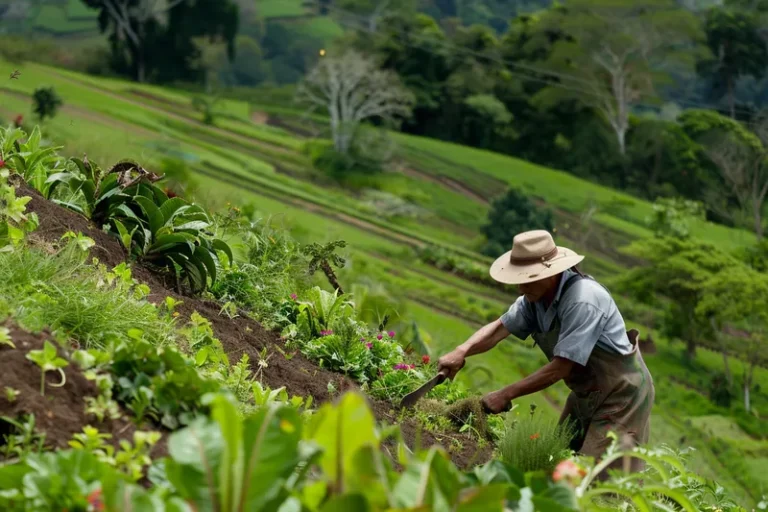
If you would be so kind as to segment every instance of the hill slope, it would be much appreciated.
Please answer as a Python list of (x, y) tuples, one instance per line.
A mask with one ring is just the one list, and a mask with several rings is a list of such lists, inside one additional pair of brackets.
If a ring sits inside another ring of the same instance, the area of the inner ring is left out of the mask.
[[(387, 208), (362, 191), (349, 191), (319, 180), (301, 149), (311, 123), (292, 129), (301, 115), (287, 110), (227, 100), (220, 105), (215, 127), (204, 125), (192, 108), (189, 93), (86, 76), (38, 65), (21, 67), (21, 80), (8, 81), (0, 90), (0, 117), (11, 119), (20, 112), (29, 118), (31, 90), (42, 84), (53, 84), (66, 103), (58, 116), (44, 126), (46, 134), (69, 153), (106, 163), (139, 154), (145, 167), (160, 168), (163, 159), (172, 155), (186, 159), (200, 185), (198, 197), (216, 208), (228, 202), (253, 205), (259, 212), (286, 223), (299, 239), (311, 241), (345, 239), (350, 245), (351, 266), (341, 277), (348, 282), (376, 279), (404, 298), (408, 315), (431, 334), (433, 356), (465, 340), (474, 327), (502, 313), (513, 298), (497, 290), (419, 262), (411, 250), (433, 243), (484, 266), (489, 261), (474, 253), (474, 240), (488, 210), (488, 200), (509, 184), (523, 186), (557, 209), (560, 241), (587, 252), (590, 272), (610, 277), (632, 263), (615, 249), (636, 237), (649, 236), (642, 223), (652, 206), (608, 189), (508, 157), (430, 140), (397, 135), (401, 148), (399, 171), (383, 175), (375, 185), (380, 191), (415, 204), (423, 212), (416, 218), (388, 216)], [(763, 439), (742, 452), (738, 441), (744, 434), (730, 418), (730, 411), (710, 405), (701, 377), (721, 368), (717, 355), (703, 353), (694, 368), (687, 368), (674, 345), (655, 337), (659, 351), (646, 357), (661, 391), (654, 413), (654, 442), (692, 444), (698, 449), (694, 463), (705, 474), (715, 476), (735, 494), (751, 502), (766, 484), (765, 476), (758, 468), (768, 453)], [(542, 355), (526, 346), (509, 343), (497, 351), (471, 360), (461, 378), (481, 391), (491, 390), (528, 374), (544, 361)], [(696, 228), (696, 236), (720, 244), (748, 244), (750, 234), (704, 223)], [(532, 402), (554, 416), (566, 393), (561, 385), (519, 402), (524, 410)], [(605, 210), (592, 225), (582, 221), (582, 215), (591, 198)], [(708, 430), (697, 418), (714, 418), (730, 427)], [(768, 401), (763, 392), (754, 397), (758, 411)], [(757, 378), (768, 390), (768, 372), (761, 370)]]

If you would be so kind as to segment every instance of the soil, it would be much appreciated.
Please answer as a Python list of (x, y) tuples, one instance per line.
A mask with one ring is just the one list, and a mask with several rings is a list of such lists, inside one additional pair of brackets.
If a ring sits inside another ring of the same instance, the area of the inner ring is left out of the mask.
[[(298, 352), (289, 359), (280, 351), (291, 354), (277, 333), (266, 329), (244, 314), (232, 319), (220, 314), (221, 306), (213, 302), (195, 297), (177, 294), (162, 277), (135, 263), (132, 267), (134, 277), (151, 287), (150, 301), (160, 301), (169, 296), (184, 302), (175, 309), (186, 319), (194, 310), (207, 318), (231, 361), (235, 363), (246, 353), (256, 374), (261, 350), (267, 347), (268, 361), (260, 376), (263, 383), (273, 388), (284, 386), (290, 395), (312, 396), (316, 404), (333, 400), (328, 391), (329, 381), (340, 393), (360, 388), (357, 384), (344, 376), (318, 367)], [(99, 229), (84, 217), (46, 200), (35, 190), (23, 183), (18, 183), (17, 195), (31, 197), (26, 210), (38, 214), (40, 225), (38, 230), (30, 235), (31, 241), (45, 248), (57, 243), (63, 234), (69, 231), (80, 232), (97, 242), (91, 254), (108, 267), (116, 266), (125, 260), (125, 252), (117, 240)], [(83, 398), (95, 393), (92, 386), (76, 376), (62, 389), (52, 388), (51, 396), (58, 397), (55, 392), (66, 393), (67, 398), (51, 401), (39, 395), (39, 374), (25, 370), (29, 382), (24, 394), (24, 402), (30, 410), (42, 412), (46, 419), (45, 427), (52, 438), (65, 445), (73, 432), (78, 432), (88, 423), (80, 411), (84, 411)], [(412, 449), (418, 441), (423, 448), (449, 439), (453, 441), (446, 446), (456, 466), (467, 468), (490, 459), (493, 451), (489, 445), (479, 447), (476, 441), (468, 435), (453, 433), (440, 436), (424, 431), (412, 418), (401, 421), (395, 407), (388, 403), (368, 398), (377, 420), (389, 423), (399, 423), (404, 441)], [(53, 419), (47, 416), (47, 408), (60, 406), (62, 411), (53, 413)], [(133, 433), (121, 432), (116, 433), (122, 438), (130, 438)], [(60, 415), (65, 421), (52, 421)], [(18, 368), (27, 368), (17, 361)]]
[[(46, 340), (58, 345), (46, 332), (34, 334), (25, 331), (7, 321), (5, 325), (10, 331), (10, 336), (16, 348), (0, 344), (0, 373), (2, 377), (3, 391), (0, 395), (0, 416), (15, 419), (30, 414), (34, 415), (36, 433), (44, 435), (44, 443), (49, 449), (66, 448), (73, 434), (81, 432), (84, 426), (90, 425), (112, 436), (111, 441), (116, 448), (119, 440), (124, 439), (132, 441), (135, 426), (124, 419), (99, 421), (93, 416), (86, 415), (86, 397), (94, 397), (99, 394), (95, 384), (85, 378), (73, 362), (63, 369), (66, 379), (63, 387), (56, 387), (62, 380), (59, 372), (48, 372), (46, 376), (45, 395), (40, 394), (40, 367), (25, 357), (29, 351), (42, 349)], [(13, 432), (13, 425), (0, 420), (0, 453), (3, 443), (2, 436)], [(166, 455), (165, 436), (153, 449), (152, 456), (159, 457)], [(15, 400), (9, 401), (5, 393), (6, 386), (19, 392)], [(64, 351), (59, 349), (59, 356), (69, 360)]]

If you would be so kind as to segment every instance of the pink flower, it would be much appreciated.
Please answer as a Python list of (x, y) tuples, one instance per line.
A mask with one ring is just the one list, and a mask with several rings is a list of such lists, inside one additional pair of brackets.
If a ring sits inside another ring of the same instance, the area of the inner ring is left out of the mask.
[(6, 167), (5, 166), (6, 164), (4, 160), (0, 159), (0, 168)]
[(390, 331), (389, 330), (388, 335), (390, 338), (394, 338), (395, 337), (395, 333), (394, 331)]
[(380, 333), (378, 336), (377, 334), (377, 339), (380, 340), (384, 339), (383, 338), (383, 337)]
[(373, 344), (370, 342), (368, 343), (366, 343), (366, 347), (369, 349), (371, 349)]
[(366, 341), (365, 338), (361, 338), (360, 341), (364, 343)]
[(395, 365), (394, 364), (393, 369), (398, 370), (406, 370), (410, 369), (410, 366), (404, 363), (399, 363)]
[(570, 483), (574, 484), (581, 480), (587, 473), (586, 470), (571, 460), (564, 460), (558, 464), (553, 473), (552, 477), (554, 482), (558, 482), (562, 480), (566, 480)]
[(293, 293), (290, 296), (291, 299), (295, 301), (298, 297), (297, 294)]
[(424, 365), (429, 364), (430, 360), (430, 356), (428, 355), (423, 355), (422, 358), (422, 362)]
[(322, 336), (329, 336), (333, 334), (333, 331), (331, 330), (324, 330), (320, 332), (321, 337)]

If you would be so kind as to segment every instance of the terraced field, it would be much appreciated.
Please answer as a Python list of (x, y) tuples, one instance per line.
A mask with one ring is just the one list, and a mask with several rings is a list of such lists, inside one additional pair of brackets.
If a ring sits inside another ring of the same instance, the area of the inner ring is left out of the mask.
[[(500, 155), (436, 141), (396, 134), (399, 150), (398, 166), (374, 183), (379, 190), (413, 203), (423, 212), (420, 218), (394, 218), (371, 202), (365, 191), (352, 191), (320, 181), (302, 150), (309, 131), (324, 132), (319, 118), (304, 119), (288, 106), (256, 105), (230, 100), (221, 103), (215, 126), (203, 125), (187, 93), (92, 77), (33, 64), (21, 68), (22, 80), (6, 81), (0, 89), (0, 118), (7, 120), (20, 113), (31, 120), (29, 95), (37, 85), (53, 84), (66, 103), (57, 117), (43, 125), (46, 136), (69, 152), (107, 165), (126, 156), (140, 155), (142, 166), (155, 168), (166, 154), (182, 155), (188, 160), (200, 185), (198, 199), (215, 208), (228, 203), (253, 204), (259, 212), (289, 226), (297, 239), (315, 241), (345, 239), (350, 247), (350, 265), (340, 275), (345, 284), (369, 278), (389, 286), (405, 299), (409, 316), (430, 333), (434, 356), (463, 341), (477, 326), (503, 312), (514, 296), (417, 262), (412, 249), (434, 244), (482, 265), (489, 261), (476, 253), (477, 233), (493, 198), (509, 185), (521, 186), (555, 209), (559, 242), (587, 252), (586, 270), (607, 279), (634, 262), (617, 249), (635, 238), (651, 235), (643, 225), (652, 208), (649, 204), (563, 173)], [(692, 368), (680, 357), (680, 347), (653, 334), (658, 352), (645, 355), (661, 396), (654, 412), (653, 441), (696, 448), (693, 465), (701, 473), (717, 477), (734, 495), (752, 504), (768, 489), (765, 464), (768, 459), (768, 441), (750, 436), (731, 418), (730, 411), (710, 404), (702, 377), (723, 366), (719, 356), (702, 350)], [(509, 341), (493, 352), (471, 360), (462, 378), (479, 389), (492, 390), (534, 371), (545, 359), (528, 344)], [(696, 237), (735, 247), (752, 240), (749, 233), (704, 223), (694, 227)], [(567, 390), (560, 385), (547, 392), (519, 402), (523, 411), (531, 402), (555, 416)], [(756, 377), (763, 389), (752, 398), (756, 409), (764, 415), (768, 412), (768, 372), (761, 369)], [(582, 218), (590, 205), (598, 208), (591, 224)], [(289, 4), (282, 1), (262, 4), (277, 11)], [(742, 365), (732, 361), (732, 369), (738, 376)], [(628, 318), (629, 325), (646, 329)]]

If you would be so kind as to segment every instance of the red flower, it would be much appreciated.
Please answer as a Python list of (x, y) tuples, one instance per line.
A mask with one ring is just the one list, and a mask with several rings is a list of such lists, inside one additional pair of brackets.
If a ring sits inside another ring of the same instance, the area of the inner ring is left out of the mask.
[(86, 499), (87, 499), (88, 503), (92, 506), (94, 511), (98, 511), (100, 512), (105, 510), (105, 506), (101, 498), (101, 489), (97, 489), (88, 495)]
[(23, 121), (23, 115), (19, 114), (19, 116), (18, 114), (14, 120), (14, 123), (17, 128), (20, 127)]
[(562, 480), (565, 480), (571, 483), (576, 483), (587, 474), (586, 470), (571, 460), (564, 460), (558, 464), (552, 476), (554, 482), (558, 482)]
[(530, 439), (533, 440), (538, 439), (540, 436), (540, 434), (538, 433), (536, 433), (532, 435), (531, 434)]
[(4, 160), (0, 159), (0, 168), (1, 168), (5, 167), (5, 163), (6, 164)]
[(424, 365), (429, 364), (430, 360), (430, 356), (428, 355), (423, 355), (422, 358), (422, 362)]

